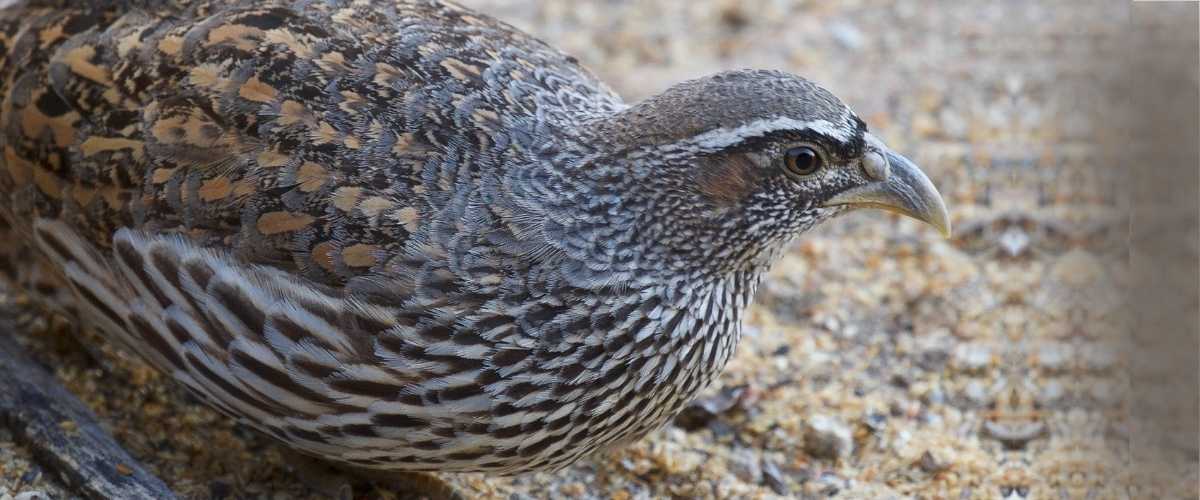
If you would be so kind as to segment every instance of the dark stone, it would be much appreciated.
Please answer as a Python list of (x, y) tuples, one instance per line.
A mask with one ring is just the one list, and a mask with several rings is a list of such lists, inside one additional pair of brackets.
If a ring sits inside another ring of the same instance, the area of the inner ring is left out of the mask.
[(747, 386), (741, 385), (721, 389), (717, 394), (696, 399), (687, 405), (674, 420), (675, 425), (687, 431), (694, 431), (704, 428), (713, 420), (735, 408), (746, 392)]
[(777, 494), (782, 496), (786, 496), (790, 495), (790, 490), (782, 472), (776, 463), (771, 460), (764, 460), (762, 466), (763, 476), (766, 484)]
[(230, 496), (232, 489), (231, 485), (221, 480), (214, 480), (209, 483), (209, 496), (211, 500), (222, 500)]

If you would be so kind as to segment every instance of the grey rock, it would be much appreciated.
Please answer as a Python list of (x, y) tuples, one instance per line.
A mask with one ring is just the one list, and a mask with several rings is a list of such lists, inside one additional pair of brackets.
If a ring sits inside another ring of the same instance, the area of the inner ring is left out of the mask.
[(841, 459), (853, 452), (854, 445), (851, 430), (842, 422), (834, 418), (823, 415), (817, 415), (808, 419), (805, 425), (805, 449), (812, 457), (827, 459)]

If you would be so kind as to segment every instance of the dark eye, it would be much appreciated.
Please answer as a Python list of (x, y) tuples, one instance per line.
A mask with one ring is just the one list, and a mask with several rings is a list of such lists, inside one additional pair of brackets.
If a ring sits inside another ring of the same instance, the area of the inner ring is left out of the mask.
[(801, 146), (788, 149), (785, 154), (786, 167), (792, 174), (804, 176), (812, 174), (821, 168), (823, 162), (821, 157), (813, 148), (806, 146)]

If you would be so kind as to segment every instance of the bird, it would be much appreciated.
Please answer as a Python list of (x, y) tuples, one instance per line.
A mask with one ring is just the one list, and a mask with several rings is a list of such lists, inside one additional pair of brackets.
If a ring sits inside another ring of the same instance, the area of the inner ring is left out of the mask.
[(495, 18), (440, 0), (91, 0), (26, 0), (0, 10), (0, 249), (15, 259), (5, 274), (12, 285), (46, 293), (46, 302), (167, 374), (206, 405), (300, 453), (339, 465), (372, 471), (517, 473), (558, 470), (601, 451), (628, 444), (663, 426), (721, 373), (739, 341), (742, 320), (765, 273), (805, 231), (855, 208), (883, 209), (924, 221), (948, 236), (951, 222), (941, 195), (920, 168), (880, 140), (846, 104), (818, 84), (782, 70), (728, 70), (681, 82), (637, 103), (628, 103), (575, 58)]

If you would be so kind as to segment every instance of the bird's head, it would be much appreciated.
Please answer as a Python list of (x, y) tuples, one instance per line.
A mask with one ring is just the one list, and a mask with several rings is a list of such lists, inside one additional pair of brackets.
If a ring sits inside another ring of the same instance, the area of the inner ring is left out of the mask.
[(623, 190), (647, 214), (637, 225), (642, 240), (653, 240), (649, 253), (659, 253), (665, 263), (683, 268), (697, 263), (729, 270), (750, 265), (768, 265), (791, 238), (831, 216), (852, 208), (875, 208), (900, 213), (928, 223), (947, 236), (951, 225), (942, 198), (926, 175), (908, 159), (893, 151), (867, 131), (867, 125), (830, 92), (805, 79), (784, 72), (749, 70), (727, 72), (679, 84), (600, 123), (599, 129), (633, 184)]

